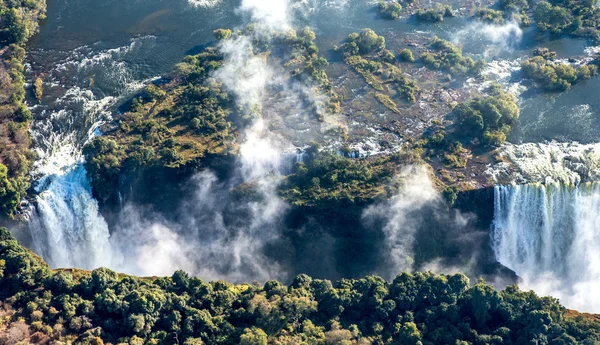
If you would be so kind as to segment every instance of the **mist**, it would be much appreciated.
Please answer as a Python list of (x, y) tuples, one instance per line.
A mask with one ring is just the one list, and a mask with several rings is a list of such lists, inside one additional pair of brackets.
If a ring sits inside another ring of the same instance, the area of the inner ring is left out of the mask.
[(468, 46), (478, 44), (480, 48), (469, 49), (475, 51), (483, 49), (480, 53), (486, 58), (497, 57), (511, 52), (521, 44), (523, 36), (523, 32), (519, 24), (515, 21), (509, 21), (503, 24), (491, 24), (480, 21), (476, 21), (467, 25), (466, 27), (462, 28), (452, 35), (452, 42)]
[(489, 236), (487, 230), (478, 228), (475, 214), (462, 213), (450, 207), (435, 186), (431, 178), (431, 172), (423, 166), (405, 166), (394, 179), (389, 188), (397, 190), (389, 200), (376, 203), (365, 210), (362, 217), (366, 225), (379, 230), (384, 234), (382, 263), (377, 267), (377, 274), (391, 280), (400, 272), (430, 271), (442, 274), (463, 273), (473, 278), (483, 277), (494, 284), (502, 287), (511, 282), (510, 274), (494, 264), (489, 258)]

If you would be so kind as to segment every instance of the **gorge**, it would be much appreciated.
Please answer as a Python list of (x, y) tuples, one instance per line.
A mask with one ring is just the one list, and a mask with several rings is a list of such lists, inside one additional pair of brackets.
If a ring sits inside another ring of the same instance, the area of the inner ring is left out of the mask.
[[(181, 55), (181, 49), (165, 50), (164, 39), (184, 41), (191, 39), (180, 34), (181, 27), (168, 21), (175, 13), (159, 11), (132, 21), (140, 32), (125, 45), (114, 48), (100, 37), (80, 37), (91, 43), (77, 48), (71, 53), (56, 56), (49, 40), (60, 30), (59, 15), (50, 16), (46, 41), (43, 33), (32, 53), (32, 69), (50, 70), (44, 100), (32, 110), (38, 115), (32, 131), (40, 158), (36, 166), (38, 200), (29, 222), (32, 245), (53, 267), (109, 268), (134, 274), (147, 275), (165, 274), (182, 268), (202, 277), (213, 279), (226, 278), (233, 281), (281, 279), (305, 272), (332, 278), (377, 273), (394, 275), (396, 271), (428, 268), (455, 269), (477, 276), (484, 272), (491, 281), (497, 268), (492, 269), (487, 258), (473, 268), (473, 255), (487, 257), (494, 253), (497, 261), (527, 280), (528, 270), (519, 267), (538, 264), (531, 258), (544, 256), (544, 247), (534, 243), (548, 241), (559, 247), (569, 246), (550, 237), (543, 240), (535, 235), (509, 240), (524, 228), (537, 233), (572, 216), (546, 212), (548, 220), (541, 222), (542, 202), (497, 195), (509, 187), (495, 187), (495, 204), (479, 208), (494, 209), (493, 225), (482, 224), (467, 213), (455, 216), (443, 210), (446, 206), (439, 195), (414, 193), (406, 204), (390, 205), (389, 214), (380, 214), (378, 222), (368, 218), (371, 211), (352, 205), (348, 213), (336, 211), (345, 221), (329, 222), (321, 217), (301, 216), (308, 208), (290, 205), (277, 194), (282, 178), (294, 171), (295, 152), (315, 138), (329, 145), (341, 145), (324, 130), (338, 126), (340, 115), (324, 112), (326, 128), (310, 119), (310, 109), (303, 102), (315, 102), (314, 85), (273, 77), (287, 72), (276, 66), (276, 59), (267, 64), (250, 52), (256, 44), (243, 35), (219, 46), (225, 57), (224, 64), (214, 75), (235, 98), (240, 107), (248, 109), (261, 103), (268, 119), (249, 126), (242, 135), (239, 157), (232, 162), (226, 175), (208, 170), (179, 176), (164, 172), (174, 180), (170, 188), (175, 192), (147, 185), (153, 181), (131, 175), (121, 180), (111, 199), (96, 201), (83, 164), (82, 147), (100, 133), (100, 124), (110, 121), (112, 109), (127, 107), (124, 102), (167, 71)], [(183, 3), (170, 11), (205, 12), (225, 20), (232, 11), (243, 20), (251, 19), (266, 36), (298, 25), (297, 21), (310, 23), (323, 17), (314, 11), (340, 12), (356, 16), (355, 29), (364, 25), (385, 27), (388, 23), (361, 18), (367, 5), (343, 3), (319, 4), (287, 4), (272, 8), (259, 2), (245, 1), (239, 10), (229, 3), (194, 3), (192, 8)], [(492, 57), (487, 74), (489, 79), (510, 83), (503, 71), (493, 69), (499, 58), (517, 57), (529, 44), (527, 34), (511, 23), (505, 27), (513, 34), (497, 36), (492, 28), (473, 40), (460, 27), (460, 18), (438, 28), (454, 30), (454, 40)], [(227, 190), (245, 181), (257, 185), (257, 201), (232, 200)], [(442, 228), (449, 227), (461, 235), (458, 241), (437, 230), (430, 231), (433, 241), (416, 240), (418, 224)], [(297, 268), (297, 256), (307, 249), (328, 267), (312, 271), (313, 263), (309, 259)], [(295, 122), (306, 128), (294, 133), (270, 132), (277, 120), (287, 123)], [(345, 30), (331, 30), (323, 23), (323, 38), (317, 41), (322, 47), (331, 41), (340, 41)], [(277, 87), (284, 106), (299, 113), (281, 117), (272, 92)], [(171, 23), (166, 33), (155, 35), (150, 24), (154, 19)], [(323, 246), (302, 244), (304, 237), (324, 236)], [(534, 107), (543, 94), (529, 100), (522, 97), (521, 108)], [(71, 16), (79, 14), (76, 9), (58, 5), (55, 10)], [(201, 41), (213, 33), (211, 29), (198, 24)], [(557, 208), (573, 207), (574, 197), (552, 207)], [(355, 251), (358, 261), (344, 259), (342, 252)], [(409, 223), (392, 215), (396, 212), (411, 214)], [(158, 253), (160, 266), (147, 258), (148, 252)], [(405, 258), (391, 270), (386, 266), (398, 256)], [(500, 43), (501, 50), (487, 51), (487, 43)], [(353, 129), (351, 137), (360, 146), (363, 139)], [(562, 198), (554, 189), (548, 189), (548, 198)], [(149, 13), (160, 5), (147, 4), (143, 11)], [(354, 230), (343, 228), (354, 222), (363, 223)], [(568, 41), (568, 49), (576, 50), (577, 41)], [(438, 219), (434, 226), (428, 218), (432, 213)], [(146, 199), (156, 194), (162, 195), (153, 202)], [(483, 182), (488, 188), (496, 175)], [(387, 218), (396, 225), (380, 225)], [(122, 42), (129, 38), (120, 36), (114, 42)], [(340, 79), (341, 85), (357, 83)], [(522, 253), (524, 245), (533, 252)], [(392, 235), (386, 230), (391, 226), (395, 229)], [(393, 244), (401, 238), (400, 249)], [(466, 249), (475, 243), (476, 251)], [(572, 220), (573, 230), (580, 227)], [(146, 63), (148, 56), (158, 57)], [(491, 240), (484, 238), (490, 230)], [(293, 256), (284, 258), (286, 250)]]
[[(502, 328), (517, 330), (526, 323), (509, 323), (522, 317), (541, 327), (545, 342), (590, 343), (597, 316), (581, 313), (600, 313), (595, 292), (600, 285), (600, 166), (598, 86), (600, 11), (592, 2), (457, 1), (429, 4), (417, 1), (346, 1), (160, 0), (106, 2), (57, 0), (49, 4), (39, 30), (25, 45), (24, 101), (33, 118), (20, 126), (29, 130), (32, 154), (17, 156), (32, 162), (27, 168), (2, 151), (0, 198), (6, 206), (0, 223), (12, 233), (0, 233), (0, 281), (7, 286), (5, 298), (17, 315), (48, 323), (60, 323), (49, 307), (66, 311), (59, 317), (91, 326), (67, 325), (73, 340), (102, 338), (117, 343), (179, 344), (179, 334), (185, 344), (236, 343), (264, 336), (256, 344), (334, 344), (338, 335), (352, 344), (439, 343), (526, 343), (515, 331), (509, 335)], [(127, 321), (119, 321), (104, 301), (126, 296), (137, 288), (184, 296), (193, 309), (178, 309), (172, 295), (155, 311), (126, 309)], [(426, 330), (427, 318), (445, 308), (458, 329), (443, 328), (448, 340)], [(410, 286), (421, 284), (440, 300), (431, 304), (402, 302)], [(39, 318), (20, 290), (55, 293)], [(11, 138), (3, 147), (12, 149), (18, 139), (14, 129), (0, 121), (0, 134)], [(56, 298), (83, 298), (73, 315)], [(532, 310), (509, 319), (511, 305), (528, 304)], [(321, 340), (307, 341), (313, 322), (325, 332)], [(289, 313), (278, 318), (285, 328), (264, 315), (280, 309)], [(363, 287), (375, 296), (367, 301), (356, 297)], [(546, 19), (552, 14), (570, 22), (567, 26)], [(528, 340), (542, 338), (535, 330), (522, 333)], [(374, 315), (370, 322), (359, 316), (361, 307)], [(24, 180), (20, 187), (28, 193), (8, 193)]]

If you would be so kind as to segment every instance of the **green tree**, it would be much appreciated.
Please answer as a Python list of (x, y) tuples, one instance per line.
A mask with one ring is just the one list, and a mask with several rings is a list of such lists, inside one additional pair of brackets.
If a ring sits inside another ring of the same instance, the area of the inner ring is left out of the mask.
[(263, 330), (259, 328), (254, 327), (245, 329), (240, 338), (240, 345), (267, 345), (268, 341), (267, 334)]
[(567, 32), (573, 23), (573, 16), (564, 8), (558, 6), (554, 6), (546, 1), (541, 1), (537, 6), (534, 12), (534, 17), (537, 26), (540, 30), (547, 31), (558, 34)]
[(402, 327), (398, 339), (398, 344), (407, 345), (422, 345), (422, 337), (421, 333), (418, 329), (416, 324), (413, 322), (405, 322)]

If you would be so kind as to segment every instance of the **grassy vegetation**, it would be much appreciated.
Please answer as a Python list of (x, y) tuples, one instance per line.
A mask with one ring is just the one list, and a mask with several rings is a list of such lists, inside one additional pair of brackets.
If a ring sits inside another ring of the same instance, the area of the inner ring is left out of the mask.
[[(339, 49), (345, 56), (345, 62), (352, 67), (359, 74), (363, 77), (367, 84), (377, 91), (375, 95), (376, 99), (389, 109), (397, 113), (400, 112), (391, 97), (397, 96), (410, 102), (415, 102), (418, 94), (420, 90), (417, 84), (401, 71), (396, 55), (385, 48), (385, 40), (382, 36), (378, 36), (372, 29), (364, 29), (360, 34), (354, 33), (349, 35), (346, 41)], [(402, 50), (400, 58), (406, 61), (412, 59), (412, 52), (409, 50)]]
[(358, 55), (346, 57), (346, 63), (354, 68), (354, 70), (362, 76), (367, 84), (376, 90), (380, 91), (384, 91), (384, 82), (374, 74), (379, 72), (382, 67), (381, 63), (373, 60), (369, 61)]
[(400, 113), (400, 111), (397, 106), (394, 102), (388, 95), (380, 93), (376, 93), (375, 98), (382, 104), (387, 108), (392, 111), (396, 113)]
[(39, 19), (43, 19), (46, 5), (44, 0), (12, 0), (0, 2), (0, 150), (0, 215), (14, 217), (18, 211), (21, 201), (24, 197), (29, 186), (29, 171), (35, 156), (30, 149), (31, 143), (28, 132), (32, 118), (31, 113), (24, 104), (25, 95), (23, 65), (25, 54), (24, 46), (28, 39), (37, 32)]

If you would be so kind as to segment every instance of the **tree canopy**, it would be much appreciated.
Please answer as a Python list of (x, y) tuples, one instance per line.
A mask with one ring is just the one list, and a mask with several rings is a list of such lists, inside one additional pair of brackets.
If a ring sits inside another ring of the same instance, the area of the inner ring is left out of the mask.
[(335, 283), (302, 275), (297, 276), (288, 286), (276, 281), (268, 281), (261, 285), (234, 285), (223, 281), (207, 282), (178, 270), (170, 277), (140, 278), (118, 274), (103, 267), (94, 271), (64, 270), (51, 270), (41, 259), (18, 244), (6, 229), (0, 228), (0, 313), (0, 344), (16, 344), (23, 341), (32, 344), (45, 344), (51, 340), (58, 344), (186, 344), (190, 345), (207, 344), (425, 344), (594, 344), (600, 341), (600, 322), (580, 316), (570, 316), (557, 300), (522, 291), (513, 285), (500, 292), (481, 281), (471, 287), (468, 277), (460, 274), (440, 275), (429, 273), (400, 273), (391, 283), (375, 275), (359, 279), (343, 279)]
[[(38, 19), (45, 17), (46, 4), (44, 0), (8, 0), (0, 2), (0, 49), (2, 53), (2, 63), (0, 63), (0, 143), (0, 198), (0, 216), (14, 217), (18, 214), (21, 201), (29, 187), (30, 176), (28, 174), (35, 155), (30, 149), (31, 143), (28, 130), (33, 117), (25, 102), (26, 91), (25, 86), (24, 67), (25, 51), (23, 47), (29, 38), (38, 31)], [(42, 79), (35, 81), (34, 86), (38, 95), (42, 97)]]
[(491, 91), (491, 96), (479, 97), (473, 100), (459, 104), (453, 112), (457, 119), (457, 123), (460, 134), (472, 138), (477, 138), (488, 144), (496, 146), (501, 145), (504, 141), (519, 117), (520, 111), (514, 96), (497, 89)]

